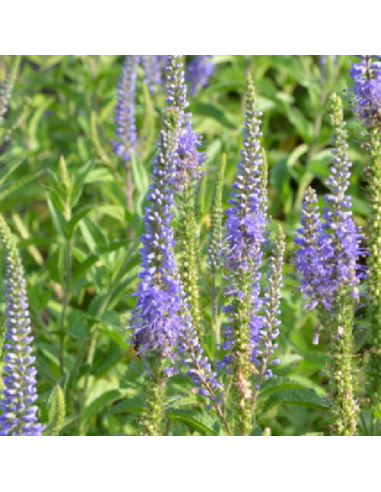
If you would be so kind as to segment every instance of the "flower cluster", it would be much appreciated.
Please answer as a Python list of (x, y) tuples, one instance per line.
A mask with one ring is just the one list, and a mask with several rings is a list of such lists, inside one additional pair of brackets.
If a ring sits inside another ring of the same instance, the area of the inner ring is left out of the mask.
[(195, 55), (191, 61), (188, 68), (188, 75), (187, 77), (190, 84), (191, 92), (192, 95), (196, 93), (199, 89), (207, 86), (209, 82), (210, 78), (213, 74), (215, 67), (213, 60), (214, 55)]
[(135, 105), (137, 78), (137, 71), (140, 60), (140, 55), (126, 55), (124, 61), (123, 68), (119, 83), (118, 92), (118, 103), (116, 107), (116, 112), (115, 119), (117, 128), (116, 132), (118, 139), (114, 145), (114, 150), (116, 154), (126, 160), (130, 159), (132, 153), (136, 151), (137, 144), (138, 140), (136, 124)]
[(348, 155), (347, 133), (343, 116), (343, 111), (341, 99), (335, 95), (331, 98), (331, 116), (334, 129), (333, 139), (334, 151), (330, 177), (327, 184), (331, 192), (326, 197), (326, 205), (322, 222), (316, 203), (316, 195), (311, 189), (307, 193), (302, 215), (302, 227), (298, 232), (296, 239), (298, 250), (296, 260), (296, 266), (301, 282), (301, 290), (308, 300), (308, 308), (313, 309), (319, 305), (330, 310), (334, 302), (336, 293), (343, 288), (351, 288), (355, 299), (359, 298), (359, 283), (364, 274), (359, 265), (359, 259), (365, 253), (360, 245), (362, 238), (353, 220), (351, 209), (351, 199), (347, 194), (349, 184), (351, 164)]
[(381, 55), (353, 55), (360, 60), (353, 64), (351, 70), (351, 76), (354, 83), (352, 90), (354, 101), (355, 109), (362, 122), (368, 127), (380, 127), (381, 123), (381, 63), (380, 61)]
[(37, 371), (34, 366), (35, 360), (32, 347), (33, 343), (33, 337), (31, 333), (30, 318), (26, 289), (26, 283), (23, 268), (19, 254), (12, 242), (10, 232), (3, 218), (0, 216), (0, 232), (6, 256), (7, 271), (6, 304), (6, 330), (4, 349), (6, 353), (3, 379), (4, 385), (3, 398), (0, 404), (2, 412), (0, 418), (0, 436), (41, 436), (43, 431), (42, 425), (38, 423), (37, 413), (38, 409), (35, 403), (37, 399), (36, 380)]

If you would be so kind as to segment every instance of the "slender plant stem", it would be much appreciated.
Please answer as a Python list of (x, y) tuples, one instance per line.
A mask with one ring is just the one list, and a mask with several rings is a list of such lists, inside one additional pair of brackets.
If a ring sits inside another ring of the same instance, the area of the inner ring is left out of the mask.
[[(216, 280), (216, 270), (213, 266), (212, 271), (212, 288), (211, 292), (212, 302), (212, 317), (213, 329), (215, 336), (215, 341), (217, 349), (221, 345), (221, 327), (219, 318), (218, 301), (219, 297), (217, 289)], [(215, 351), (218, 353), (218, 350)]]
[(66, 275), (64, 297), (63, 302), (63, 306), (60, 319), (59, 327), (59, 331), (62, 335), (61, 334), (60, 354), (59, 358), (60, 364), (60, 370), (61, 378), (63, 378), (65, 374), (65, 363), (64, 359), (65, 351), (66, 333), (64, 332), (65, 328), (65, 324), (67, 311), (69, 304), (70, 293), (70, 289), (72, 274), (72, 244), (71, 240), (69, 240), (66, 247)]
[(131, 159), (127, 159), (125, 164), (126, 176), (126, 186), (125, 190), (126, 196), (126, 202), (127, 210), (132, 213), (133, 211), (134, 206), (133, 201), (133, 193), (134, 189), (132, 177), (132, 166)]
[(359, 408), (356, 402), (354, 389), (355, 381), (353, 369), (354, 347), (353, 333), (354, 315), (354, 304), (350, 294), (342, 292), (337, 295), (335, 311), (336, 314), (335, 319), (327, 322), (330, 327), (329, 366), (329, 383), (331, 402), (331, 431), (334, 436), (353, 436), (356, 431), (358, 423)]

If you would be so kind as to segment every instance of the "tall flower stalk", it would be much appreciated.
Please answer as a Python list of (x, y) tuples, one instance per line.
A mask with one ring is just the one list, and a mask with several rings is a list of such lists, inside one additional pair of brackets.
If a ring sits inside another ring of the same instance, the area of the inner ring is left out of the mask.
[(199, 282), (199, 256), (196, 211), (196, 190), (202, 174), (202, 166), (205, 161), (205, 154), (200, 152), (201, 140), (200, 136), (192, 130), (191, 114), (187, 113), (188, 104), (184, 70), (181, 55), (170, 55), (168, 60), (167, 75), (168, 92), (167, 99), (168, 105), (178, 109), (181, 116), (181, 127), (178, 142), (176, 169), (176, 180), (175, 185), (179, 216), (178, 241), (178, 253), (181, 277), (194, 326), (199, 336), (203, 334), (201, 318)]
[(368, 175), (370, 184), (369, 202), (370, 208), (369, 228), (370, 236), (369, 280), (370, 288), (370, 333), (369, 340), (371, 347), (369, 354), (368, 373), (368, 392), (373, 408), (378, 414), (381, 410), (381, 246), (381, 222), (380, 218), (381, 210), (381, 68), (380, 55), (355, 55), (359, 60), (352, 65), (351, 75), (354, 82), (352, 90), (355, 110), (365, 130), (370, 158), (370, 162)]
[(260, 297), (260, 270), (262, 263), (266, 224), (262, 191), (262, 167), (264, 163), (261, 146), (260, 115), (257, 109), (257, 100), (253, 83), (249, 74), (246, 104), (246, 116), (242, 155), (242, 160), (238, 167), (238, 174), (230, 202), (232, 206), (227, 213), (227, 249), (225, 259), (225, 266), (228, 273), (229, 285), (226, 295), (230, 301), (226, 311), (230, 319), (226, 334), (227, 339), (223, 347), (228, 353), (222, 364), (231, 368), (233, 381), (233, 395), (236, 419), (236, 432), (241, 435), (249, 435), (252, 428), (252, 403), (253, 391), (251, 377), (255, 371), (263, 321), (258, 314), (262, 303)]
[(35, 360), (33, 353), (33, 337), (31, 332), (30, 319), (24, 271), (19, 253), (13, 242), (10, 231), (2, 216), (0, 216), (0, 235), (5, 253), (6, 261), (6, 330), (4, 348), (6, 354), (4, 359), (3, 396), (0, 403), (1, 410), (0, 421), (0, 436), (41, 436), (44, 428), (38, 421), (37, 413), (38, 409), (35, 404), (37, 399), (36, 380), (37, 372), (34, 366)]
[(355, 305), (359, 300), (359, 286), (364, 273), (359, 264), (360, 258), (364, 252), (360, 245), (362, 238), (352, 218), (352, 203), (348, 193), (351, 165), (348, 155), (348, 146), (341, 98), (334, 94), (330, 102), (330, 113), (333, 130), (333, 158), (330, 177), (327, 184), (331, 192), (326, 197), (326, 203), (322, 222), (315, 192), (308, 190), (302, 213), (302, 227), (299, 231), (296, 240), (298, 248), (296, 264), (301, 283), (301, 290), (307, 301), (307, 309), (317, 309), (319, 319), (329, 338), (329, 362), (328, 369), (331, 406), (331, 430), (334, 435), (350, 436), (355, 434), (358, 421), (358, 407), (355, 395), (355, 382), (353, 366), (354, 350), (353, 334)]
[(136, 353), (145, 360), (148, 368), (148, 387), (145, 410), (142, 421), (142, 428), (145, 435), (161, 435), (163, 431), (165, 390), (169, 378), (175, 374), (180, 373), (190, 377), (194, 384), (193, 393), (206, 398), (210, 407), (214, 407), (227, 432), (231, 432), (222, 410), (221, 403), (223, 389), (201, 347), (188, 302), (189, 298), (184, 291), (174, 253), (175, 244), (173, 228), (171, 224), (174, 208), (174, 197), (176, 189), (180, 142), (183, 129), (183, 114), (173, 102), (174, 91), (171, 85), (168, 89), (170, 105), (165, 112), (152, 179), (152, 183), (148, 197), (149, 204), (144, 217), (146, 232), (142, 239), (142, 269), (136, 309), (133, 314), (132, 323), (134, 328), (133, 341)]
[(155, 160), (151, 186), (148, 199), (150, 203), (145, 214), (146, 233), (143, 237), (142, 262), (143, 269), (140, 275), (141, 282), (137, 296), (138, 300), (133, 319), (134, 333), (133, 337), (135, 348), (139, 355), (147, 357), (149, 361), (149, 373), (148, 392), (144, 416), (142, 421), (144, 434), (153, 436), (162, 434), (164, 392), (168, 378), (168, 364), (174, 365), (175, 359), (175, 349), (177, 345), (181, 328), (181, 292), (173, 250), (174, 246), (173, 229), (171, 225), (174, 189), (175, 167), (180, 120), (178, 110), (170, 109), (165, 112), (162, 130), (159, 139), (158, 152)]

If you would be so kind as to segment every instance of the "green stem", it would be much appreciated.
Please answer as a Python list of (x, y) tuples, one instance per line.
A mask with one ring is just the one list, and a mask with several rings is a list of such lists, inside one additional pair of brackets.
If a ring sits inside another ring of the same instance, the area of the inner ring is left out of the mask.
[(329, 328), (330, 341), (329, 348), (329, 384), (331, 403), (331, 431), (334, 436), (351, 436), (355, 435), (358, 423), (359, 409), (355, 399), (354, 390), (354, 376), (353, 369), (354, 347), (353, 331), (354, 321), (354, 302), (349, 292), (340, 292), (337, 297), (335, 306), (333, 312), (336, 314), (334, 319), (327, 313), (324, 317)]
[(164, 409), (165, 393), (167, 378), (163, 370), (163, 363), (160, 358), (151, 364), (151, 374), (148, 383), (145, 408), (141, 422), (142, 432), (143, 436), (157, 437), (163, 435), (163, 425), (165, 413)]
[[(212, 301), (212, 319), (213, 329), (215, 336), (215, 340), (217, 349), (221, 343), (221, 326), (219, 316), (219, 308), (218, 310), (219, 298), (217, 287), (216, 270), (213, 266), (211, 270), (212, 278), (212, 289), (211, 293)], [(218, 350), (215, 352), (218, 353)]]
[(381, 409), (381, 139), (378, 132), (373, 131), (371, 137), (371, 151), (370, 184), (371, 189), (370, 196), (370, 258), (369, 263), (370, 283), (371, 313), (370, 340), (371, 347), (370, 351), (368, 368), (369, 394), (374, 411), (378, 413)]
[(200, 305), (200, 299), (198, 269), (197, 232), (195, 210), (195, 200), (193, 186), (186, 186), (179, 199), (180, 205), (179, 230), (179, 239), (178, 243), (180, 260), (179, 261), (181, 277), (185, 293), (187, 297), (194, 326), (200, 338), (203, 336), (202, 329), (202, 321)]
[(235, 413), (235, 433), (241, 436), (246, 436), (250, 435), (253, 425), (252, 413), (251, 409), (252, 387), (251, 379), (252, 371), (252, 367), (250, 359), (250, 330), (249, 328), (251, 316), (251, 285), (247, 278), (242, 278), (242, 282), (240, 282), (242, 296), (234, 298), (232, 306), (233, 318), (233, 328), (234, 336), (232, 352), (233, 382), (233, 397)]
[(64, 294), (63, 304), (63, 308), (61, 314), (59, 326), (59, 331), (62, 335), (61, 336), (60, 352), (59, 356), (60, 366), (60, 370), (61, 378), (63, 378), (65, 374), (65, 363), (64, 359), (65, 353), (65, 348), (66, 334), (64, 331), (65, 327), (65, 323), (67, 311), (69, 304), (70, 293), (70, 289), (72, 274), (72, 242), (68, 241), (66, 249), (66, 274)]
[(127, 210), (132, 213), (133, 211), (134, 206), (133, 201), (133, 194), (134, 188), (133, 190), (132, 170), (132, 166), (131, 159), (127, 159), (125, 164), (126, 178), (126, 186), (125, 190), (126, 196), (126, 202)]

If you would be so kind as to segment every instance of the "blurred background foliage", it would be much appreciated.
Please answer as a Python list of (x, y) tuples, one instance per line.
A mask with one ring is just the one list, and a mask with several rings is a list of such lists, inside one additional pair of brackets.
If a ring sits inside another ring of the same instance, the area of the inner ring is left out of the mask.
[[(113, 154), (112, 145), (115, 138), (114, 114), (118, 81), (123, 57), (118, 55), (25, 55), (22, 60), (6, 122), (18, 117), (18, 128), (0, 150), (0, 207), (17, 239), (25, 264), (38, 361), (40, 400), (43, 422), (47, 421), (54, 387), (59, 383), (66, 396), (66, 426), (61, 433), (71, 435), (137, 434), (136, 420), (144, 402), (144, 365), (135, 360), (130, 345), (130, 334), (126, 329), (126, 315), (133, 307), (139, 269), (139, 238), (143, 231), (142, 216), (165, 96), (161, 93), (150, 96), (141, 73), (138, 90), (137, 113), (141, 153), (133, 162), (134, 210), (128, 211), (126, 205), (124, 163)], [(344, 96), (348, 89), (350, 56), (340, 55), (338, 66), (322, 78), (316, 55), (262, 56), (216, 55), (217, 67), (210, 84), (190, 100), (195, 129), (204, 136), (209, 159), (198, 197), (199, 220), (203, 253), (206, 249), (207, 234), (210, 223), (210, 203), (215, 175), (223, 153), (227, 153), (228, 163), (225, 190), (225, 208), (239, 160), (244, 118), (245, 73), (250, 70), (256, 83), (263, 120), (263, 145), (268, 155), (270, 178), (270, 209), (275, 223), (282, 223), (289, 240), (288, 259), (282, 306), (281, 364), (277, 371), (277, 378), (263, 390), (258, 416), (259, 434), (271, 432), (276, 435), (301, 435), (326, 431), (325, 384), (326, 355), (324, 341), (317, 348), (311, 344), (317, 321), (304, 311), (293, 276), (292, 261), (292, 240), (299, 221), (304, 192), (311, 183), (322, 196), (329, 170), (331, 133), (326, 112), (327, 99), (334, 90)], [(175, 378), (171, 384), (168, 405), (168, 432), (174, 435), (218, 433), (218, 428), (199, 406), (196, 418), (190, 417), (189, 406), (198, 407), (198, 402), (188, 397), (191, 386)], [(363, 180), (366, 159), (362, 152), (360, 128), (348, 112), (352, 159), (354, 163), (351, 191), (358, 223), (365, 226), (367, 211), (365, 202), (366, 184)], [(211, 315), (207, 269), (204, 261), (201, 270), (205, 327), (208, 333)], [(10, 61), (10, 55), (0, 55), (0, 82)], [(356, 333), (359, 353), (364, 349), (364, 327), (359, 327)], [(216, 356), (212, 341), (206, 338), (206, 347), (212, 357)], [(377, 432), (363, 421), (362, 433)], [(4, 311), (4, 282), (1, 282), (1, 311)], [(5, 275), (2, 254), (0, 276)]]

